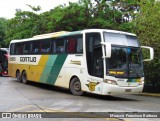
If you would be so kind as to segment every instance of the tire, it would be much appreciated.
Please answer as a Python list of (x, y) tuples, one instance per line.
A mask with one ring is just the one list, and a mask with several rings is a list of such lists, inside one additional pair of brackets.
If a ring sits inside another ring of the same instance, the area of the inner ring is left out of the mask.
[(22, 83), (26, 84), (27, 82), (27, 76), (26, 71), (23, 71), (22, 76)]
[(70, 90), (73, 95), (79, 96), (83, 94), (84, 93), (81, 89), (81, 84), (78, 78), (76, 77), (72, 79), (70, 83)]
[(16, 73), (16, 77), (18, 82), (21, 82), (21, 75), (19, 69)]

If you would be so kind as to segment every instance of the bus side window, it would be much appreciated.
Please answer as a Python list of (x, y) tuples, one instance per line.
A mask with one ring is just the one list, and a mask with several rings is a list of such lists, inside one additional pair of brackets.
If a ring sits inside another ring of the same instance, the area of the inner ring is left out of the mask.
[(50, 50), (51, 46), (51, 41), (49, 39), (45, 39), (41, 41), (40, 52), (45, 54), (50, 53), (50, 52), (51, 48)]
[(65, 51), (65, 39), (64, 38), (60, 38), (55, 40), (56, 53), (64, 53)]
[(15, 53), (15, 43), (13, 43), (12, 45), (11, 43), (10, 50), (10, 55), (14, 55)]
[(83, 42), (82, 37), (83, 36), (77, 38), (77, 53), (83, 53)]
[(23, 54), (29, 54), (30, 48), (30, 43), (24, 43), (23, 50)]
[(23, 43), (19, 44), (18, 45), (18, 53), (16, 54), (22, 54), (23, 53), (23, 49), (24, 45)]
[(71, 36), (68, 38), (67, 45), (67, 52), (70, 53), (82, 53), (83, 51), (83, 46), (82, 35), (73, 35), (75, 36)]
[(41, 42), (39, 41), (33, 41), (31, 47), (31, 52), (32, 54), (36, 54), (39, 53), (40, 45)]
[(53, 39), (52, 44), (52, 53), (56, 53), (56, 43)]
[(18, 53), (18, 43), (15, 44), (15, 49), (14, 49), (16, 56)]
[(68, 39), (68, 43), (67, 52), (70, 53), (75, 53), (76, 51), (76, 43), (77, 43), (75, 38), (73, 37)]

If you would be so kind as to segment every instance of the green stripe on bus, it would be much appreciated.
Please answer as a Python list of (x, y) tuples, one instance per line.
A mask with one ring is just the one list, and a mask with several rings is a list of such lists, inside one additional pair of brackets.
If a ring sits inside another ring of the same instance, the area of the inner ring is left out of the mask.
[(58, 55), (53, 65), (52, 66), (52, 67), (49, 74), (51, 76), (48, 76), (47, 83), (48, 84), (54, 85), (60, 72), (63, 65), (67, 57), (67, 55)]
[(140, 82), (140, 78), (138, 79), (128, 79), (127, 82)]
[(52, 67), (54, 64), (57, 57), (57, 55), (52, 55), (50, 56), (49, 56), (48, 60), (42, 74), (40, 80), (40, 82), (47, 83), (47, 80), (50, 75), (49, 75), (51, 71)]

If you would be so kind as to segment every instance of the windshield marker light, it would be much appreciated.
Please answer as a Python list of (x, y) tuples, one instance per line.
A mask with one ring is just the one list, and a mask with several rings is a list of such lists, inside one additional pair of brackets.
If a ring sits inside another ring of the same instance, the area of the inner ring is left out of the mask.
[(109, 80), (108, 79), (104, 80), (104, 82), (110, 84), (117, 85), (117, 82), (113, 80)]

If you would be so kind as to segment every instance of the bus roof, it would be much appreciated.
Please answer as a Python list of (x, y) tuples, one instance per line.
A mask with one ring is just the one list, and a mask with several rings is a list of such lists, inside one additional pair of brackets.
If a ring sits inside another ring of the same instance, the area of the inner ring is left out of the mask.
[(68, 33), (68, 31), (60, 31), (58, 32), (48, 33), (46, 34), (42, 34), (34, 36), (32, 37), (35, 38), (44, 37), (47, 36), (45, 37), (50, 36), (54, 36), (52, 37), (57, 36), (63, 34)]
[(22, 39), (16, 40), (12, 40), (11, 43), (15, 43), (25, 41), (30, 41), (42, 39), (53, 38), (64, 36), (75, 35), (84, 33), (93, 32), (107, 32), (112, 33), (123, 34), (127, 35), (136, 36), (135, 34), (121, 31), (114, 30), (102, 29), (87, 29), (83, 30), (70, 32), (66, 31), (62, 31), (51, 33), (38, 35), (34, 36), (31, 38)]
[(107, 32), (112, 33), (123, 34), (128, 35), (135, 36), (137, 35), (132, 33), (120, 31), (116, 30), (102, 29), (85, 29), (87, 30), (83, 30), (83, 32)]

